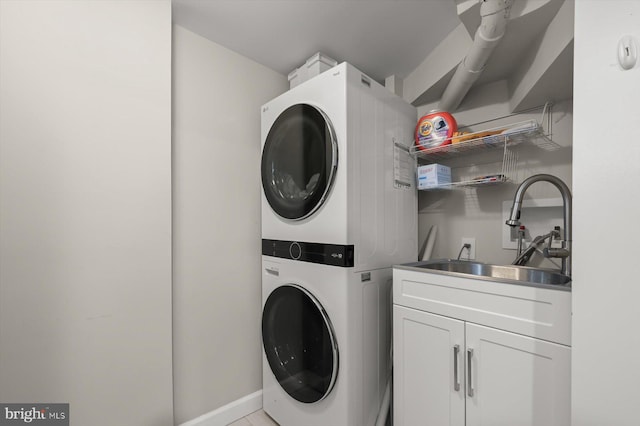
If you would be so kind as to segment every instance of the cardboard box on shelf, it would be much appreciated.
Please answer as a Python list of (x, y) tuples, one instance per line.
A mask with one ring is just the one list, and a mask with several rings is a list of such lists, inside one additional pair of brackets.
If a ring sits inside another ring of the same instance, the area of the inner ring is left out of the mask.
[(451, 184), (451, 171), (450, 167), (443, 165), (434, 163), (434, 164), (419, 166), (417, 170), (418, 189), (424, 189), (431, 188), (443, 185)]

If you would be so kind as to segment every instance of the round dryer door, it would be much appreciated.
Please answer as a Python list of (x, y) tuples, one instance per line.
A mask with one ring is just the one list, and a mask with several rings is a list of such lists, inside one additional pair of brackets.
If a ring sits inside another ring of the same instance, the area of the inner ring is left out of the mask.
[(331, 324), (325, 311), (315, 297), (302, 287), (291, 284), (278, 287), (269, 296), (264, 306), (262, 322), (262, 332), (264, 349), (269, 366), (282, 388), (293, 398), (304, 403), (313, 403), (321, 400), (329, 394), (334, 386), (338, 370), (338, 351), (337, 344)]
[(334, 130), (327, 116), (319, 109), (307, 104), (297, 104), (288, 108), (277, 118), (269, 131), (263, 148), (261, 164), (261, 174), (263, 190), (267, 200), (274, 212), (284, 218), (294, 220), (303, 219), (313, 214), (322, 204), (328, 195), (331, 188), (337, 167), (338, 156), (337, 143)]

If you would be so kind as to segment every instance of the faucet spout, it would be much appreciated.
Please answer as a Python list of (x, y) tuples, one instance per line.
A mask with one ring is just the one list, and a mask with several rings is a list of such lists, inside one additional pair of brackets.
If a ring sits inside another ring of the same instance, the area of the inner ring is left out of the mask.
[(564, 239), (562, 246), (564, 250), (560, 251), (551, 250), (547, 251), (552, 257), (560, 257), (562, 260), (562, 273), (571, 277), (571, 256), (572, 230), (572, 197), (571, 192), (567, 185), (560, 179), (555, 176), (547, 174), (538, 174), (525, 179), (518, 188), (515, 195), (509, 218), (505, 223), (512, 227), (518, 226), (520, 223), (521, 208), (525, 192), (534, 182), (545, 181), (551, 183), (560, 191), (563, 201), (564, 231)]

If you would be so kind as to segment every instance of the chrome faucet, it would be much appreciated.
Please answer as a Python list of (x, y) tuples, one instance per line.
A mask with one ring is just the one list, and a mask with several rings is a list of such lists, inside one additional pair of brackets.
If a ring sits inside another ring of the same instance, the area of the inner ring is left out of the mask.
[(563, 201), (564, 223), (564, 240), (562, 243), (562, 248), (554, 248), (548, 247), (543, 250), (546, 257), (562, 258), (562, 262), (561, 271), (564, 275), (571, 276), (571, 250), (572, 234), (571, 230), (572, 206), (572, 197), (571, 192), (567, 185), (561, 180), (553, 175), (543, 174), (539, 174), (530, 177), (524, 180), (517, 189), (511, 211), (510, 218), (505, 222), (508, 226), (515, 227), (520, 225), (521, 208), (524, 195), (527, 189), (535, 182), (544, 181), (548, 182), (556, 186), (561, 193)]

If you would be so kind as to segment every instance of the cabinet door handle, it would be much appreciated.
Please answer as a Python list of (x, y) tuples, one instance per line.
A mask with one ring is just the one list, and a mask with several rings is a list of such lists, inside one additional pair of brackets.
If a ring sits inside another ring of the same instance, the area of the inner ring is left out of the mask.
[(455, 392), (460, 390), (459, 369), (459, 353), (460, 349), (459, 345), (454, 345), (453, 350), (454, 372), (454, 388)]
[(472, 379), (472, 364), (473, 350), (474, 349), (471, 348), (467, 349), (467, 392), (468, 396), (473, 397), (474, 395), (474, 391)]

